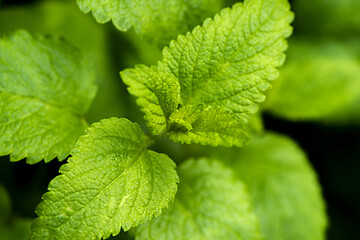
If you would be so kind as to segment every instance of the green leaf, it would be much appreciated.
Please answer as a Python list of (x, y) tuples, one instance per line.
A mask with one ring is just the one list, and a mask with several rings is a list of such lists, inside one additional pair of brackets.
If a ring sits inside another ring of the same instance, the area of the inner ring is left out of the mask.
[(167, 156), (146, 149), (148, 140), (138, 125), (126, 119), (111, 118), (94, 124), (87, 130), (87, 134), (80, 138), (67, 163), (60, 168), (61, 175), (52, 180), (49, 186), (49, 192), (43, 196), (43, 200), (38, 206), (36, 212), (39, 216), (33, 223), (32, 228), (33, 232), (31, 239), (94, 239), (107, 238), (111, 234), (116, 236), (122, 227), (125, 231), (150, 219), (154, 216), (158, 216), (161, 212), (174, 198), (177, 188), (178, 178), (175, 169), (175, 163)]
[(235, 170), (239, 178), (245, 183), (249, 190), (255, 210), (260, 220), (262, 232), (266, 239), (287, 240), (320, 240), (325, 239), (325, 232), (327, 224), (324, 202), (321, 195), (320, 187), (315, 174), (302, 150), (290, 139), (285, 136), (269, 133), (261, 138), (254, 138), (251, 144), (243, 148), (234, 150), (230, 156), (226, 157), (224, 153), (218, 153), (227, 164)]
[(172, 76), (157, 71), (155, 67), (149, 68), (139, 64), (135, 69), (127, 69), (121, 72), (122, 79), (129, 87), (128, 89), (131, 94), (138, 97), (136, 102), (141, 108), (144, 113), (149, 127), (154, 135), (160, 135), (166, 132), (168, 125), (167, 120), (173, 112), (177, 110), (180, 96), (180, 87), (177, 79)]
[[(285, 56), (283, 52), (287, 46), (284, 38), (289, 36), (292, 30), (289, 24), (293, 18), (287, 0), (273, 0), (264, 2), (259, 0), (249, 0), (242, 3), (235, 4), (232, 9), (226, 8), (212, 20), (207, 18), (202, 27), (199, 26), (185, 36), (180, 35), (177, 40), (170, 43), (170, 47), (163, 49), (163, 60), (153, 67), (138, 66), (133, 70), (126, 70), (121, 73), (123, 80), (129, 87), (130, 92), (137, 97), (139, 105), (144, 109), (152, 103), (151, 108), (155, 110), (144, 110), (148, 124), (155, 135), (163, 134), (165, 129), (169, 129), (169, 115), (179, 108), (191, 105), (200, 110), (203, 105), (223, 108), (222, 112), (226, 111), (230, 114), (235, 114), (239, 119), (239, 125), (247, 122), (249, 117), (258, 110), (258, 104), (264, 101), (265, 97), (263, 93), (270, 85), (269, 81), (274, 80), (278, 74), (276, 68), (282, 64)], [(161, 102), (170, 98), (171, 102), (166, 103)], [(185, 141), (197, 142), (197, 139)], [(202, 121), (207, 123), (206, 116)], [(212, 145), (218, 145), (215, 141)], [(156, 90), (153, 86), (157, 86)]]
[(197, 27), (185, 36), (179, 36), (177, 41), (172, 41), (169, 48), (165, 48), (163, 62), (168, 68), (167, 72), (173, 74), (179, 81), (181, 88), (181, 105), (205, 103), (209, 105), (219, 105), (237, 114), (241, 117), (247, 117), (248, 113), (253, 113), (257, 111), (258, 103), (264, 101), (263, 91), (269, 87), (268, 81), (276, 79), (278, 74), (276, 67), (282, 65), (285, 57), (283, 53), (287, 46), (285, 38), (291, 34), (291, 28), (289, 24), (293, 19), (293, 15), (290, 11), (288, 2), (284, 0), (273, 0), (267, 1), (249, 0), (242, 3), (235, 4), (232, 9), (225, 9), (212, 20), (207, 18), (202, 27)]
[(248, 194), (243, 184), (233, 176), (232, 172), (218, 161), (203, 158), (196, 160), (188, 160), (179, 167), (178, 172), (180, 179), (179, 189), (174, 204), (170, 207), (160, 216), (140, 226), (136, 230), (136, 240), (143, 240), (190, 239), (206, 240), (231, 239), (242, 239), (246, 240), (255, 239), (262, 239), (259, 226), (258, 220), (253, 211)]
[(87, 111), (96, 91), (96, 87), (93, 83), (95, 74), (89, 69), (89, 62), (75, 49), (62, 40), (57, 38), (31, 37), (26, 31), (19, 31), (1, 40), (0, 47), (0, 155), (10, 154), (10, 159), (15, 162), (27, 156), (27, 162), (32, 164), (44, 159), (46, 163), (56, 157), (60, 160), (65, 159), (78, 138), (82, 134), (87, 125), (82, 116)]
[[(89, 111), (86, 114), (86, 120), (90, 123), (96, 122), (102, 119), (114, 116), (126, 116), (125, 110), (129, 106), (126, 103), (126, 95), (118, 93), (125, 90), (125, 88), (119, 79), (117, 73), (119, 66), (118, 61), (112, 61), (111, 57), (114, 56), (115, 49), (108, 51), (110, 34), (109, 36), (107, 29), (97, 23), (92, 17), (82, 13), (74, 0), (53, 0), (49, 1), (35, 1), (31, 4), (21, 4), (4, 8), (0, 8), (0, 35), (11, 33), (18, 29), (24, 29), (32, 33), (36, 33), (62, 37), (78, 48), (88, 56), (95, 64), (91, 67), (96, 74), (96, 82), (98, 85), (98, 91)], [(114, 40), (114, 35), (110, 38), (118, 44), (118, 39)], [(132, 54), (136, 56), (133, 51)]]
[(360, 93), (360, 64), (353, 49), (337, 42), (322, 42), (299, 40), (294, 39), (291, 43), (288, 53), (288, 58), (287, 62), (281, 70), (280, 78), (275, 84), (263, 109), (265, 109), (278, 116), (294, 120), (320, 120), (337, 113), (349, 105), (357, 100)]
[(199, 143), (203, 145), (222, 146), (233, 146), (231, 145), (241, 146), (245, 144), (249, 139), (247, 132), (245, 130), (245, 123), (241, 123), (236, 117), (230, 114), (221, 107), (213, 106), (195, 106), (189, 105), (181, 108), (170, 116), (169, 121), (169, 128), (167, 134), (172, 141), (190, 144), (191, 143)]
[(181, 0), (140, 0), (136, 1), (128, 0), (115, 0), (111, 1), (103, 0), (76, 0), (81, 10), (86, 13), (92, 11), (95, 18), (99, 23), (105, 23), (112, 20), (114, 24), (120, 31), (127, 31), (130, 27), (134, 27), (135, 31), (140, 35), (154, 42), (160, 43), (162, 45), (174, 38), (180, 33), (184, 33), (198, 24), (207, 17), (211, 16), (220, 10), (223, 5), (223, 0), (189, 0), (185, 1)]

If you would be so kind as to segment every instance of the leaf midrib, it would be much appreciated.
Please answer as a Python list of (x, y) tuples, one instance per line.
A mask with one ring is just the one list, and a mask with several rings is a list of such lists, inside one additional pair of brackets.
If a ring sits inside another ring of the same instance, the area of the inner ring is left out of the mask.
[[(277, 5), (273, 7), (271, 14), (269, 14), (268, 18), (260, 24), (257, 27), (255, 31), (251, 33), (251, 36), (250, 36), (244, 41), (242, 45), (237, 48), (225, 62), (223, 62), (219, 68), (213, 73), (212, 77), (208, 78), (205, 82), (200, 85), (204, 85), (208, 84), (210, 82), (214, 81), (215, 77), (222, 71), (225, 66), (229, 65), (238, 52), (240, 52), (253, 37), (260, 31), (261, 27), (265, 25), (271, 18), (276, 8), (279, 3), (279, 1), (277, 1)], [(187, 102), (191, 102), (191, 99), (192, 101), (194, 95), (196, 95), (196, 91), (193, 91), (194, 87), (191, 90), (190, 97), (185, 101)], [(232, 28), (234, 28), (236, 24), (235, 24), (238, 20), (240, 18), (244, 15), (240, 14), (237, 18)], [(256, 54), (247, 57), (247, 59), (254, 56), (260, 52), (256, 52)], [(194, 81), (191, 81), (191, 85), (196, 87), (197, 85), (192, 83)], [(242, 13), (246, 11), (246, 8), (245, 8)], [(267, 47), (269, 47), (270, 46), (266, 46), (262, 51)], [(198, 89), (200, 88), (196, 88), (194, 89)], [(193, 80), (193, 75), (192, 78)]]
[[(130, 164), (125, 168), (123, 172), (122, 172), (115, 178), (109, 183), (108, 183), (106, 187), (105, 187), (98, 193), (93, 197), (84, 205), (76, 211), (75, 211), (70, 215), (69, 216), (66, 221), (62, 224), (60, 226), (67, 224), (70, 220), (71, 217), (76, 213), (78, 213), (84, 210), (90, 203), (94, 201), (107, 189), (112, 185), (120, 178), (139, 160), (141, 156), (147, 149), (148, 148), (144, 147), (143, 148)], [(122, 225), (123, 223), (121, 222), (120, 224)]]

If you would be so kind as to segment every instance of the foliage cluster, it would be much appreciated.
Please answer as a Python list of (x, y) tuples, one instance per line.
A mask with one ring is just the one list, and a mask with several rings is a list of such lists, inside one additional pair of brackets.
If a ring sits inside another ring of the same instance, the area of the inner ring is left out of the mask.
[[(0, 7), (0, 154), (15, 162), (25, 159), (28, 164), (50, 163), (54, 159), (67, 162), (60, 167), (60, 174), (52, 180), (36, 209), (37, 217), (33, 220), (12, 216), (11, 201), (5, 188), (0, 185), (0, 235), (7, 239), (104, 239), (114, 236), (126, 239), (219, 239), (324, 240), (328, 223), (325, 206), (316, 174), (302, 149), (290, 137), (264, 129), (262, 118), (263, 111), (291, 121), (313, 121), (322, 124), (341, 124), (358, 123), (360, 97), (358, 50), (355, 36), (360, 24), (359, 19), (342, 17), (325, 26), (329, 15), (344, 16), (360, 5), (354, 0), (340, 1), (292, 1), (292, 7), (300, 21), (294, 23), (295, 33), (288, 43), (286, 39), (292, 35), (294, 15), (288, 0), (245, 0), (241, 2), (225, 0), (86, 0), (53, 1), (37, 1), (25, 7)], [(352, 30), (355, 35), (345, 35)], [(114, 24), (99, 25), (110, 21)]]

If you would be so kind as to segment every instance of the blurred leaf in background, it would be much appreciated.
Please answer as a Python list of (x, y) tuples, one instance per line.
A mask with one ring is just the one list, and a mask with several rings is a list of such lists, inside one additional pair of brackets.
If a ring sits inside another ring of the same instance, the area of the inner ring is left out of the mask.
[(124, 115), (125, 109), (123, 100), (123, 96), (118, 93), (122, 91), (122, 84), (118, 74), (117, 68), (112, 65), (109, 52), (107, 28), (100, 25), (93, 19), (89, 16), (84, 15), (78, 8), (75, 1), (59, 0), (38, 1), (30, 5), (8, 6), (0, 9), (0, 34), (2, 35), (11, 33), (18, 29), (25, 29), (32, 33), (49, 34), (56, 36), (63, 37), (75, 46), (79, 48), (91, 58), (95, 64), (97, 75), (97, 81), (99, 88), (96, 99), (87, 115), (87, 120), (91, 123), (107, 117)]
[(23, 218), (12, 215), (11, 204), (11, 200), (4, 186), (0, 184), (0, 238), (3, 240), (24, 240), (29, 238), (31, 232), (30, 227), (33, 219)]
[(268, 98), (263, 107), (277, 116), (292, 120), (320, 120), (334, 115), (357, 100), (360, 95), (360, 63), (357, 58), (356, 52), (350, 47), (340, 42), (329, 41), (310, 41), (305, 39), (293, 38), (290, 42), (290, 46), (287, 52), (287, 61), (284, 66), (280, 70), (281, 73), (279, 79), (275, 82)]
[(271, 133), (267, 133), (260, 137), (253, 138), (252, 143), (242, 148), (234, 148), (230, 150), (224, 149), (215, 153), (218, 159), (222, 159), (227, 165), (232, 167), (238, 178), (244, 182), (249, 190), (256, 212), (261, 224), (262, 232), (266, 239), (281, 240), (291, 239), (302, 240), (319, 240), (324, 239), (327, 226), (327, 219), (320, 186), (315, 173), (306, 156), (293, 140), (283, 135)]
[(294, 0), (292, 6), (296, 16), (294, 24), (294, 34), (289, 44), (286, 63), (280, 70), (280, 78), (274, 84), (268, 99), (263, 108), (278, 117), (294, 121), (310, 121), (323, 122), (335, 124), (360, 123), (360, 48), (358, 44), (360, 37), (360, 1), (354, 0), (337, 1), (333, 0), (322, 0), (306, 1)]
[(111, 20), (117, 29), (121, 31), (126, 31), (132, 27), (138, 35), (152, 43), (162, 46), (167, 45), (169, 41), (176, 38), (178, 34), (184, 34), (208, 17), (211, 17), (223, 7), (223, 0), (189, 0), (185, 1), (181, 0), (140, 0), (136, 1), (128, 0), (114, 0), (110, 1), (106, 0), (77, 0), (78, 5), (83, 12), (87, 13), (91, 12), (95, 19), (100, 23), (105, 23)]

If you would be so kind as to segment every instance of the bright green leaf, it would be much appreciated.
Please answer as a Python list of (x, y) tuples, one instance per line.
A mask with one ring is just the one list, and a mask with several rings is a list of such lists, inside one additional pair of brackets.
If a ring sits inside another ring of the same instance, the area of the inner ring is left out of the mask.
[(288, 47), (284, 38), (291, 34), (291, 28), (289, 24), (293, 20), (293, 15), (290, 11), (288, 2), (284, 0), (273, 0), (267, 1), (250, 0), (237, 4), (231, 9), (225, 9), (212, 20), (207, 18), (202, 27), (197, 27), (185, 36), (179, 36), (178, 40), (170, 43), (170, 48), (165, 48), (163, 62), (168, 68), (167, 72), (173, 74), (179, 81), (181, 88), (181, 105), (205, 103), (209, 105), (219, 105), (237, 114), (241, 117), (247, 117), (248, 113), (253, 113), (257, 111), (258, 105), (265, 98), (262, 92), (269, 87), (268, 81), (276, 79), (278, 75), (276, 68), (282, 64), (285, 57), (283, 51)]
[(168, 129), (168, 119), (173, 112), (177, 110), (180, 96), (180, 87), (177, 79), (172, 76), (157, 71), (155, 67), (149, 68), (139, 64), (135, 69), (127, 69), (120, 73), (124, 81), (129, 87), (128, 89), (131, 94), (138, 97), (137, 102), (145, 114), (145, 118), (147, 121), (149, 127), (155, 135), (161, 135)]
[(174, 38), (180, 33), (184, 33), (198, 24), (206, 18), (213, 15), (220, 10), (223, 5), (223, 0), (189, 0), (185, 1), (181, 0), (115, 0), (110, 1), (106, 0), (77, 0), (78, 5), (83, 12), (87, 13), (91, 11), (96, 20), (100, 23), (105, 23), (112, 20), (114, 24), (120, 31), (127, 31), (130, 27), (134, 27), (135, 31), (140, 35), (154, 42), (160, 43), (162, 45)]
[(26, 31), (19, 31), (8, 37), (3, 38), (0, 42), (0, 155), (10, 154), (11, 161), (16, 161), (26, 157), (28, 163), (35, 163), (43, 159), (47, 162), (57, 157), (61, 160), (65, 159), (78, 138), (82, 134), (87, 125), (82, 116), (87, 111), (96, 91), (96, 87), (93, 83), (94, 75), (88, 61), (75, 49), (62, 40), (57, 38), (31, 37)]
[(193, 106), (189, 105), (181, 108), (170, 116), (169, 121), (169, 127), (167, 135), (174, 141), (188, 144), (193, 143), (198, 143), (203, 145), (222, 146), (242, 146), (249, 140), (248, 135), (245, 129), (245, 123), (241, 123), (238, 118), (230, 114), (221, 107), (201, 106)]
[[(151, 103), (151, 109), (144, 110), (148, 124), (155, 135), (162, 134), (169, 126), (169, 114), (178, 108), (194, 105), (193, 109), (200, 104), (199, 109), (204, 105), (216, 108), (221, 107), (229, 114), (235, 114), (239, 119), (239, 125), (247, 122), (250, 115), (256, 112), (258, 108), (258, 104), (264, 101), (265, 97), (263, 93), (270, 85), (269, 81), (274, 80), (278, 74), (276, 68), (282, 64), (285, 56), (283, 52), (287, 46), (285, 38), (289, 36), (292, 30), (289, 24), (293, 18), (287, 0), (273, 0), (264, 2), (259, 0), (249, 0), (242, 3), (235, 4), (232, 9), (226, 8), (212, 20), (207, 18), (202, 27), (199, 26), (185, 36), (180, 35), (177, 40), (170, 43), (170, 47), (163, 50), (163, 60), (153, 67), (138, 66), (133, 70), (126, 70), (121, 73), (123, 80), (129, 87), (130, 92), (138, 98), (139, 105), (144, 109)], [(162, 101), (171, 99), (171, 106), (163, 107), (166, 103)], [(182, 142), (195, 142), (199, 141), (190, 139)], [(201, 121), (210, 123), (205, 116)], [(162, 125), (154, 130), (154, 125)], [(216, 140), (211, 144), (218, 145)], [(176, 85), (176, 80), (180, 86), (180, 89)], [(153, 86), (158, 86), (156, 90)], [(171, 88), (166, 86), (176, 86)]]
[(295, 40), (291, 42), (288, 54), (288, 58), (287, 62), (281, 70), (280, 78), (274, 85), (265, 104), (264, 108), (268, 110), (275, 115), (294, 120), (320, 120), (338, 112), (344, 108), (357, 100), (360, 93), (360, 64), (353, 49), (336, 42), (311, 42)]
[(111, 118), (94, 124), (87, 130), (87, 134), (80, 138), (67, 163), (60, 168), (61, 175), (52, 180), (49, 186), (49, 192), (43, 196), (43, 200), (37, 208), (36, 212), (39, 216), (33, 223), (32, 227), (33, 231), (31, 239), (96, 239), (105, 238), (119, 233), (122, 227), (125, 231), (146, 221), (159, 214), (174, 198), (177, 188), (178, 178), (175, 169), (175, 164), (168, 156), (147, 150), (148, 140), (138, 125), (126, 119)]
[(251, 144), (241, 149), (236, 149), (230, 157), (226, 158), (224, 153), (219, 154), (236, 172), (239, 178), (245, 183), (248, 188), (252, 198), (254, 207), (261, 224), (262, 231), (266, 239), (287, 240), (324, 240), (327, 223), (324, 202), (321, 195), (320, 187), (315, 174), (302, 150), (289, 138), (279, 135), (270, 133), (261, 138), (254, 138)]
[(179, 189), (174, 204), (168, 210), (158, 217), (140, 226), (136, 230), (136, 240), (145, 240), (194, 239), (198, 240), (241, 239), (247, 240), (254, 239), (262, 239), (260, 232), (258, 220), (253, 212), (248, 194), (243, 184), (239, 181), (235, 179), (231, 171), (215, 160), (203, 159), (196, 160), (189, 160), (180, 166), (178, 171), (180, 179)]

